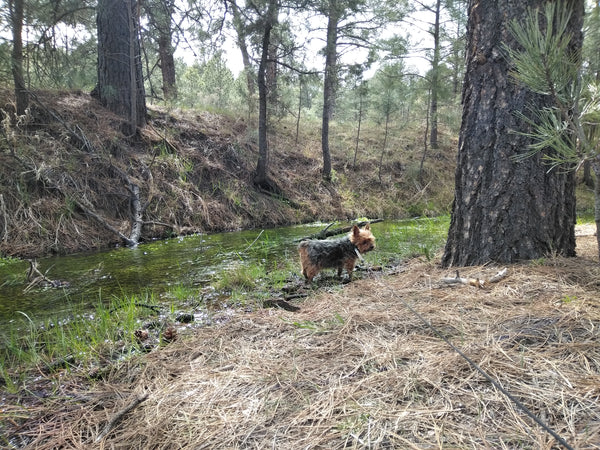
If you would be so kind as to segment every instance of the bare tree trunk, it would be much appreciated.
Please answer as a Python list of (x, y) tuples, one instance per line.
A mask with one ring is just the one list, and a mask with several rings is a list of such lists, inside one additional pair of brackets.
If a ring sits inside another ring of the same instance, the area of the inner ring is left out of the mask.
[(172, 20), (174, 9), (174, 0), (160, 0), (156, 2), (145, 2), (143, 6), (152, 27), (155, 31), (157, 38), (160, 66), (162, 78), (162, 85), (163, 95), (166, 100), (175, 100), (177, 97), (176, 75), (175, 70), (174, 51), (172, 43), (173, 28), (172, 27)]
[[(574, 173), (558, 169), (549, 170), (542, 160), (543, 154), (521, 161), (515, 161), (514, 156), (523, 152), (532, 140), (513, 131), (527, 131), (527, 124), (513, 113), (534, 104), (544, 108), (551, 100), (539, 95), (535, 95), (514, 81), (509, 75), (509, 69), (502, 45), (516, 45), (508, 28), (509, 21), (523, 16), (526, 8), (544, 4), (546, 0), (515, 2), (511, 0), (480, 1), (470, 0), (467, 33), (467, 66), (463, 94), (463, 118), (460, 133), (452, 218), (442, 263), (445, 267), (483, 264), (491, 262), (513, 262), (524, 259), (536, 259), (550, 254), (575, 255), (575, 239), (574, 232), (575, 216)], [(583, 10), (583, 0), (569, 2), (573, 12), (570, 29), (580, 47)]]
[(379, 183), (382, 184), (382, 167), (386, 148), (387, 144), (388, 133), (390, 114), (388, 111), (386, 114), (385, 125), (384, 138), (382, 147), (382, 151), (380, 157), (378, 175)]
[(12, 31), (13, 44), (11, 58), (11, 66), (14, 83), (14, 88), (16, 103), (16, 115), (23, 115), (29, 104), (29, 99), (23, 71), (23, 49), (22, 32), (24, 17), (24, 0), (9, 0), (8, 4)]
[(232, 7), (233, 23), (237, 38), (236, 41), (242, 55), (242, 60), (245, 72), (247, 88), (248, 90), (248, 97), (249, 113), (254, 112), (255, 105), (253, 100), (256, 93), (256, 83), (254, 69), (251, 62), (247, 45), (246, 40), (247, 33), (246, 33), (238, 6), (235, 0), (228, 0)]
[[(422, 187), (423, 185), (423, 176), (424, 164), (428, 148), (428, 131), (430, 122), (429, 109), (426, 115), (426, 128), (424, 133), (423, 142), (424, 147), (422, 156), (420, 164), (419, 175), (419, 182)], [(431, 90), (429, 90), (428, 96), (432, 95), (431, 94)]]
[(137, 127), (145, 125), (146, 111), (145, 94), (143, 82), (139, 40), (139, 17), (137, 7), (133, 0), (99, 0), (97, 8), (98, 52), (98, 83), (92, 92), (107, 108), (128, 120), (128, 133), (134, 133)]
[(337, 0), (329, 0), (329, 13), (327, 31), (326, 58), (324, 81), (324, 98), (322, 118), (322, 137), (323, 169), (323, 179), (327, 181), (331, 181), (331, 157), (329, 145), (329, 125), (331, 117), (333, 113), (333, 102), (335, 90), (335, 84), (337, 76), (336, 70), (337, 50), (338, 18), (339, 14)]
[(440, 18), (441, 0), (437, 0), (436, 4), (435, 15), (434, 31), (433, 35), (434, 39), (434, 53), (432, 62), (431, 81), (430, 113), (431, 125), (430, 144), (432, 149), (438, 149), (438, 102), (439, 80), (440, 47)]
[(268, 157), (269, 159), (267, 136), (267, 113), (268, 91), (266, 77), (271, 32), (273, 27), (274, 21), (273, 15), (275, 12), (275, 4), (276, 0), (269, 0), (269, 5), (265, 16), (261, 58), (258, 71), (259, 109), (259, 154), (256, 172), (254, 182), (258, 187), (269, 189), (268, 170)]
[(361, 126), (363, 113), (363, 95), (362, 88), (359, 94), (359, 110), (358, 123), (356, 140), (353, 164), (353, 170), (356, 170), (357, 155), (359, 146)]
[(299, 127), (301, 118), (302, 102), (302, 77), (300, 74), (299, 81), (299, 90), (298, 103), (298, 107), (296, 125), (296, 129), (295, 144), (298, 144), (299, 134)]

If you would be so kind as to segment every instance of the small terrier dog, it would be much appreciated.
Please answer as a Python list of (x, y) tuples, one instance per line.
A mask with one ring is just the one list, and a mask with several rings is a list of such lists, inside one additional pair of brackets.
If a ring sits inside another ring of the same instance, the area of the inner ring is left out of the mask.
[(313, 278), (324, 268), (338, 268), (338, 277), (341, 277), (343, 268), (347, 271), (349, 280), (352, 280), (353, 270), (358, 258), (362, 259), (362, 254), (375, 249), (375, 238), (371, 232), (370, 228), (370, 224), (366, 224), (362, 230), (355, 224), (347, 237), (328, 240), (306, 240), (300, 243), (298, 247), (302, 269), (302, 273), (308, 282), (312, 282)]

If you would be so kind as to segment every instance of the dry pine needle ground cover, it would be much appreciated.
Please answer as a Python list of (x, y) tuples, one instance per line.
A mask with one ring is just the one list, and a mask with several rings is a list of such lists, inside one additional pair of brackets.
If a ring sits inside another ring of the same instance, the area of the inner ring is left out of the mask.
[[(440, 284), (441, 279), (455, 274), (439, 268), (436, 261), (412, 260), (395, 275), (372, 274), (339, 289), (320, 289), (311, 299), (296, 303), (302, 308), (297, 312), (272, 309), (237, 315), (222, 324), (197, 330), (194, 335), (117, 368), (108, 379), (90, 387), (65, 380), (60, 398), (33, 409), (36, 414), (18, 431), (29, 439), (31, 448), (112, 448), (116, 449), (231, 448), (266, 448), (289, 449), (316, 448), (504, 448), (547, 449), (559, 447), (551, 435), (544, 431), (407, 309), (402, 300), (408, 303), (493, 378), (577, 450), (600, 448), (600, 311), (598, 295), (600, 279), (594, 236), (579, 236), (577, 258), (553, 258), (509, 266), (507, 278), (484, 289), (464, 285), (452, 287)], [(496, 273), (499, 267), (472, 267), (461, 270), (461, 276), (488, 277)]]

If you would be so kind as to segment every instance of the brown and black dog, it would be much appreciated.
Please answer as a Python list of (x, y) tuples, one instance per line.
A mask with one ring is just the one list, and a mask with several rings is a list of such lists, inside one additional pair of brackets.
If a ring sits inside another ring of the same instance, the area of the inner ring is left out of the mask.
[(311, 282), (316, 275), (324, 268), (338, 268), (338, 277), (341, 277), (343, 268), (345, 268), (348, 274), (349, 280), (352, 279), (353, 272), (357, 259), (362, 258), (362, 254), (375, 249), (375, 238), (371, 232), (369, 223), (364, 226), (361, 230), (358, 226), (354, 225), (348, 236), (341, 238), (326, 240), (306, 240), (301, 242), (298, 247), (302, 268), (302, 272), (307, 281)]

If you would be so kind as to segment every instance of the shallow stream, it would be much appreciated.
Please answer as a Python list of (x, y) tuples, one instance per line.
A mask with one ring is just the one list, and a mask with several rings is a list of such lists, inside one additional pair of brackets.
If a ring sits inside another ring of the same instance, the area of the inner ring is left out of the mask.
[[(38, 268), (48, 279), (66, 281), (70, 285), (65, 288), (36, 287), (27, 291), (28, 283), (26, 277), (29, 266), (27, 261), (0, 262), (0, 326), (5, 327), (15, 323), (22, 323), (25, 314), (35, 322), (40, 322), (50, 317), (67, 316), (74, 306), (89, 305), (90, 310), (99, 301), (108, 301), (115, 296), (120, 297), (150, 293), (160, 299), (162, 294), (179, 286), (190, 288), (201, 288), (214, 282), (217, 277), (229, 268), (238, 264), (250, 264), (275, 265), (284, 258), (297, 261), (296, 245), (300, 238), (316, 233), (325, 228), (327, 224), (313, 224), (272, 229), (197, 235), (179, 237), (142, 244), (135, 248), (118, 248), (105, 251), (44, 258), (38, 260)], [(368, 256), (367, 260), (380, 258), (394, 259), (396, 252), (398, 258), (413, 246), (417, 246), (417, 250), (427, 243), (427, 237), (419, 230), (431, 228), (432, 219), (403, 221), (389, 221), (373, 224), (372, 229), (377, 239), (378, 249)], [(447, 221), (434, 219), (437, 227), (447, 228)], [(439, 248), (441, 236), (433, 236), (436, 241), (430, 244)]]

